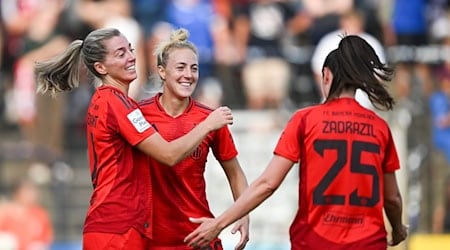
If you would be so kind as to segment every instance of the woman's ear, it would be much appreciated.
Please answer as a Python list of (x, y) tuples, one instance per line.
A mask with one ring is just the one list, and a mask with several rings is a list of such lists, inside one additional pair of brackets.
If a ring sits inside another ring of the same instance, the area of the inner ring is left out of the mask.
[(94, 64), (94, 68), (98, 73), (102, 75), (106, 75), (108, 73), (106, 69), (103, 64), (99, 62), (95, 62)]
[(329, 89), (330, 91), (332, 81), (333, 79), (333, 75), (329, 68), (325, 67), (324, 67), (322, 71), (322, 81), (321, 88), (322, 96), (323, 98), (327, 98), (329, 94)]
[(323, 70), (323, 84), (326, 85), (330, 85), (332, 81), (333, 77), (332, 73), (331, 72), (328, 67), (324, 67)]
[(165, 70), (163, 66), (159, 65), (158, 68), (158, 73), (160, 77), (161, 80), (164, 81), (165, 81)]

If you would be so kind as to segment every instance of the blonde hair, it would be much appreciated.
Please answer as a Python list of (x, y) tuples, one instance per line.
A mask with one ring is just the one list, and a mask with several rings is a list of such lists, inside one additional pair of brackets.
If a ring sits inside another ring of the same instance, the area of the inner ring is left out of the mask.
[(155, 54), (157, 58), (157, 66), (165, 67), (167, 65), (167, 61), (170, 53), (173, 49), (178, 49), (187, 48), (191, 49), (194, 53), (198, 55), (198, 52), (196, 47), (193, 43), (188, 40), (189, 36), (189, 31), (183, 28), (181, 28), (171, 32), (169, 39), (165, 41), (163, 41), (157, 46), (155, 50)]
[(96, 78), (101, 79), (103, 76), (96, 71), (94, 67), (95, 62), (103, 62), (108, 52), (103, 42), (117, 36), (122, 35), (119, 30), (112, 28), (96, 29), (88, 34), (84, 40), (75, 40), (59, 55), (46, 61), (35, 63), (35, 72), (37, 80), (37, 92), (42, 93), (50, 92), (51, 95), (55, 95), (60, 92), (69, 91), (79, 86), (80, 76), (80, 63), (83, 62), (86, 67)]

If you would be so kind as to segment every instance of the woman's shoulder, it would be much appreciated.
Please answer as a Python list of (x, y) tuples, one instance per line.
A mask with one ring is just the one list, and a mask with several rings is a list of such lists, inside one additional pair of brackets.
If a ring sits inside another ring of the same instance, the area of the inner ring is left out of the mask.
[(192, 108), (192, 109), (203, 113), (208, 114), (214, 111), (214, 108), (207, 105), (192, 98), (188, 108)]

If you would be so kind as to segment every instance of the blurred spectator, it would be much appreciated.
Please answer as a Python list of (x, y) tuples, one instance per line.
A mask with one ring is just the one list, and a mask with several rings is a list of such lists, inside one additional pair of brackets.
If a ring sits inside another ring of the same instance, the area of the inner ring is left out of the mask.
[[(428, 31), (429, 33), (429, 25), (426, 13), (430, 3), (426, 0), (397, 0), (393, 1), (382, 1), (384, 8), (383, 27), (384, 44), (387, 46), (393, 46), (391, 53), (391, 60), (395, 61), (398, 65), (397, 72), (406, 71), (406, 74), (411, 76), (409, 80), (404, 84), (408, 84), (412, 95), (418, 95), (416, 98), (420, 99), (428, 96), (432, 90), (432, 84), (429, 67), (421, 61), (416, 52), (417, 46), (426, 46), (429, 42)], [(414, 83), (419, 84), (415, 89)]]
[(427, 35), (428, 29), (426, 17), (427, 0), (399, 0), (389, 1), (385, 0), (387, 16), (385, 14), (384, 29), (385, 45), (423, 45), (428, 42)]
[[(64, 96), (53, 99), (49, 97), (35, 95), (34, 62), (39, 59), (44, 59), (53, 55), (64, 48), (68, 41), (58, 28), (60, 17), (64, 7), (64, 0), (13, 0), (11, 1), (2, 1), (3, 19), (8, 37), (8, 52), (12, 56), (13, 72), (12, 99), (7, 101), (10, 121), (15, 122), (19, 125), (24, 140), (32, 144), (35, 150), (33, 160), (53, 161), (62, 156), (63, 146), (63, 122)], [(53, 131), (49, 135), (48, 131)]]
[(256, 110), (267, 109), (276, 109), (281, 108), (286, 100), (287, 93), (291, 78), (291, 73), (290, 66), (283, 56), (282, 51), (282, 41), (289, 35), (295, 34), (293, 27), (296, 27), (296, 17), (301, 13), (290, 1), (266, 0), (259, 0), (255, 1), (250, 1), (242, 7), (241, 12), (237, 15), (244, 28), (247, 27), (247, 32), (240, 40), (241, 44), (238, 48), (245, 48), (241, 51), (246, 56), (242, 71), (242, 80), (244, 87), (247, 108)]
[[(2, 70), (3, 68), (3, 57), (4, 47), (5, 35), (4, 31), (3, 22), (0, 22), (0, 70)], [(0, 2), (0, 15), (2, 11), (2, 7)], [(0, 71), (0, 77), (2, 72)]]
[(150, 36), (155, 25), (163, 19), (164, 12), (166, 5), (167, 1), (163, 0), (131, 0), (132, 15), (140, 25), (143, 30), (145, 38), (146, 40)]
[[(322, 70), (323, 64), (328, 53), (337, 48), (342, 36), (345, 34), (350, 35), (358, 35), (367, 41), (373, 48), (380, 59), (381, 62), (386, 63), (386, 58), (383, 46), (375, 37), (365, 32), (364, 28), (365, 26), (363, 13), (355, 9), (353, 9), (341, 14), (339, 21), (339, 29), (331, 32), (322, 37), (319, 41), (313, 53), (311, 60), (311, 65), (315, 80), (318, 87), (322, 78)], [(355, 97), (358, 102), (365, 107), (370, 109), (374, 108), (372, 104), (365, 93), (360, 90), (358, 90)]]
[(214, 66), (215, 60), (214, 55), (216, 38), (213, 36), (216, 35), (216, 25), (220, 25), (218, 17), (211, 0), (171, 0), (167, 6), (165, 14), (166, 21), (176, 28), (184, 28), (189, 31), (192, 43), (196, 44), (199, 52), (199, 71), (200, 73), (198, 90), (200, 91), (206, 79), (214, 77)]
[(80, 17), (94, 29), (106, 27), (110, 27), (118, 29), (125, 35), (135, 50), (137, 63), (136, 62), (137, 68), (138, 78), (130, 85), (129, 96), (138, 101), (142, 98), (143, 90), (148, 81), (148, 73), (146, 64), (145, 43), (143, 30), (141, 26), (133, 16), (132, 4), (131, 0), (79, 0), (78, 5), (77, 12)]
[[(428, 183), (428, 187), (434, 195), (430, 200), (429, 211), (433, 212), (433, 221), (431, 226), (432, 232), (437, 233), (450, 232), (448, 226), (450, 226), (449, 211), (449, 197), (450, 178), (445, 180), (446, 176), (449, 176), (450, 170), (450, 58), (447, 58), (442, 65), (437, 68), (436, 75), (437, 88), (429, 97), (428, 102), (431, 116), (429, 120), (431, 127), (432, 156), (430, 168), (426, 170), (429, 172), (431, 183)], [(442, 41), (442, 45), (449, 47), (450, 43), (450, 37)]]
[(429, 34), (431, 42), (439, 42), (449, 36), (450, 36), (450, 0), (428, 0), (429, 4), (427, 10), (427, 18), (429, 25)]
[(353, 8), (363, 13), (364, 19), (364, 30), (369, 34), (373, 36), (382, 43), (384, 42), (383, 34), (383, 30), (382, 23), (380, 15), (381, 15), (380, 10), (380, 0), (354, 0), (354, 6)]
[(404, 0), (386, 1), (382, 0), (383, 12), (383, 20), (384, 40), (385, 46), (389, 46), (389, 60), (396, 65), (396, 76), (392, 85), (393, 94), (397, 102), (397, 107), (404, 110), (405, 114), (408, 118), (402, 120), (409, 120), (408, 135), (408, 150), (421, 146), (429, 147), (425, 144), (429, 141), (429, 123), (427, 102), (430, 95), (433, 90), (433, 83), (431, 75), (430, 65), (426, 64), (422, 59), (418, 49), (429, 44), (428, 32), (429, 28), (427, 20), (426, 11), (431, 1), (423, 0)]
[[(37, 186), (29, 180), (24, 179), (17, 182), (13, 188), (11, 200), (0, 205), (0, 234), (2, 234), (2, 241), (0, 241), (0, 249), (23, 250), (49, 250), (53, 241), (53, 227), (48, 213), (45, 208), (39, 204), (39, 191)], [(2, 248), (7, 246), (11, 248)], [(6, 246), (1, 245), (6, 243)]]
[[(221, 103), (232, 108), (242, 108), (244, 105), (244, 94), (242, 88), (241, 67), (245, 60), (244, 48), (242, 41), (248, 32), (248, 25), (237, 15), (239, 8), (243, 5), (246, 0), (212, 0), (216, 18), (215, 24), (212, 30), (214, 39), (214, 60), (215, 68), (214, 73), (220, 88), (221, 93), (215, 97), (221, 96)], [(213, 85), (199, 91), (199, 97), (204, 98), (213, 97), (214, 93), (220, 91), (212, 79)]]
[(380, 10), (385, 13), (380, 17), (382, 17), (385, 41), (385, 44), (389, 46), (396, 45), (426, 45), (429, 43), (438, 43), (444, 38), (449, 35), (449, 25), (448, 21), (449, 15), (449, 0), (443, 0), (381, 0), (379, 6)]
[(438, 77), (438, 89), (430, 96), (429, 100), (429, 104), (431, 113), (432, 123), (432, 135), (433, 141), (435, 148), (442, 152), (445, 156), (448, 165), (450, 166), (450, 61), (447, 61), (439, 70), (437, 73)]
[(191, 37), (191, 41), (198, 47), (199, 55), (199, 62), (200, 66), (199, 73), (201, 71), (200, 82), (208, 77), (213, 77), (214, 51), (214, 42), (213, 31), (217, 20), (215, 18), (217, 17), (212, 4), (212, 1), (196, 0), (171, 0), (167, 6), (165, 14), (166, 21), (167, 21), (172, 25), (176, 27), (181, 27), (189, 30)]
[(154, 74), (156, 67), (154, 62), (152, 62), (153, 55), (152, 55), (154, 47), (153, 36), (155, 26), (163, 20), (167, 3), (169, 2), (165, 0), (131, 0), (132, 8), (132, 14), (133, 16), (142, 28), (143, 34), (144, 44), (145, 63), (146, 71), (150, 74)]
[(450, 234), (450, 176), (447, 176), (447, 177), (443, 186), (444, 190), (443, 191), (443, 198), (441, 204), (438, 205), (434, 212), (433, 217), (433, 221), (432, 232), (435, 233), (441, 234), (445, 233), (446, 234)]
[(65, 7), (60, 17), (60, 23), (58, 27), (63, 34), (68, 37), (69, 40), (79, 39), (83, 39), (90, 32), (94, 29), (93, 24), (89, 22), (89, 19), (85, 20), (84, 16), (80, 15), (78, 10), (80, 2), (80, 0), (64, 0)]
[[(4, 25), (2, 21), (0, 21), (0, 82), (4, 82), (5, 80), (3, 72), (3, 59), (4, 61), (3, 55), (4, 57), (5, 36)], [(0, 84), (0, 124), (3, 120), (4, 114), (4, 99), (5, 93), (4, 95), (5, 89), (5, 84)], [(1, 17), (2, 9), (1, 0), (0, 1), (0, 15)]]
[(310, 28), (308, 30), (308, 34), (310, 38), (313, 45), (317, 44), (320, 39), (326, 34), (338, 28), (339, 18), (340, 15), (354, 8), (354, 0), (340, 0), (328, 1), (306, 0), (301, 0), (301, 5), (304, 10), (310, 17), (312, 19)]

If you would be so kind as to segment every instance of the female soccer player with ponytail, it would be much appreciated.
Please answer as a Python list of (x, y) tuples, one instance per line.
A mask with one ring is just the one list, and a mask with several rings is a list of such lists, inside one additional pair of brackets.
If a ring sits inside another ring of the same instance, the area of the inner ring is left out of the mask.
[[(215, 219), (205, 218), (192, 219), (193, 222), (203, 223), (184, 239), (190, 246), (199, 247), (204, 245), (231, 223), (253, 210), (276, 190), (295, 163), (299, 163), (299, 191), (298, 212), (290, 228), (291, 250), (308, 249), (386, 249), (388, 245), (397, 245), (407, 237), (407, 227), (402, 224), (402, 200), (396, 180), (395, 172), (399, 167), (399, 161), (393, 139), (387, 123), (375, 113), (363, 107), (354, 100), (355, 92), (358, 88), (364, 90), (376, 108), (391, 110), (395, 102), (382, 83), (392, 79), (393, 70), (382, 64), (371, 46), (359, 36), (345, 36), (340, 42), (338, 49), (330, 52), (323, 66), (323, 80), (320, 89), (327, 98), (322, 104), (298, 110), (291, 118), (284, 130), (274, 151), (274, 156), (263, 173), (249, 187), (229, 209)], [(383, 216), (383, 208), (392, 227), (392, 239), (388, 243)]]

